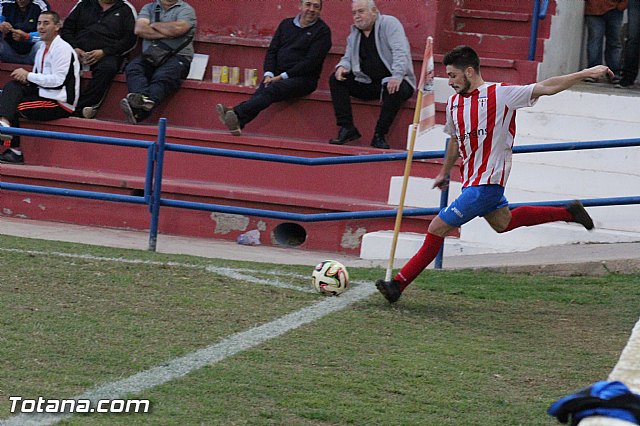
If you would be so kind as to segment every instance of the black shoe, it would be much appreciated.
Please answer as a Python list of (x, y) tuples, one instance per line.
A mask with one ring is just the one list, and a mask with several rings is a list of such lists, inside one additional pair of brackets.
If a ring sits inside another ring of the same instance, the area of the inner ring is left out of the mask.
[(390, 147), (388, 143), (386, 142), (385, 137), (384, 135), (377, 133), (375, 133), (371, 143), (371, 146), (376, 148), (385, 149), (389, 149)]
[(566, 210), (572, 215), (572, 221), (580, 224), (584, 226), (587, 230), (591, 230), (594, 228), (594, 224), (590, 216), (580, 201), (574, 201), (566, 206)]
[(137, 93), (129, 93), (126, 98), (131, 107), (135, 109), (141, 109), (148, 112), (152, 110), (155, 106), (155, 102), (151, 99), (143, 94)]
[(222, 104), (217, 104), (216, 109), (218, 116), (220, 120), (229, 130), (232, 135), (237, 136), (241, 136), (241, 129), (238, 117), (234, 110), (226, 107)]
[(615, 86), (616, 87), (620, 88), (624, 88), (633, 86), (635, 79), (626, 78), (623, 76), (620, 80)]
[(127, 98), (123, 98), (120, 102), (120, 107), (126, 116), (127, 120), (130, 124), (137, 124), (137, 120), (135, 115)]
[(361, 136), (361, 135), (355, 126), (344, 126), (340, 128), (337, 138), (329, 140), (329, 144), (342, 145), (350, 141), (358, 140)]
[(401, 295), (400, 286), (399, 282), (395, 280), (389, 281), (385, 281), (381, 279), (376, 281), (376, 287), (381, 294), (391, 303), (395, 303), (399, 299)]
[(1, 154), (0, 155), (0, 163), (9, 164), (23, 164), (24, 162), (24, 156), (21, 154), (17, 154), (12, 150), (11, 149), (7, 149)]

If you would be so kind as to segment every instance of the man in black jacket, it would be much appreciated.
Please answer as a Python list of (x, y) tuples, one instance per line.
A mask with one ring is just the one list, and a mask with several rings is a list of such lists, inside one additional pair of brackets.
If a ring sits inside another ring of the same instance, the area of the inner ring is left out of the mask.
[(93, 78), (83, 89), (76, 110), (76, 115), (91, 118), (95, 117), (97, 110), (105, 97), (113, 79), (120, 69), (126, 54), (135, 47), (136, 39), (134, 32), (136, 13), (135, 9), (127, 0), (79, 0), (65, 20), (61, 33), (62, 38), (74, 47), (82, 64), (91, 68)]
[(301, 0), (300, 14), (293, 18), (287, 18), (280, 23), (267, 51), (264, 63), (264, 79), (250, 99), (231, 109), (217, 103), (216, 109), (220, 119), (233, 135), (240, 135), (243, 127), (274, 102), (305, 96), (313, 92), (316, 88), (325, 58), (331, 47), (331, 30), (320, 18), (323, 0)]
[(0, 31), (3, 35), (0, 39), (0, 61), (3, 62), (25, 64), (33, 65), (35, 56), (40, 44), (36, 43), (29, 39), (29, 33), (37, 31), (37, 20), (42, 11), (50, 10), (49, 4), (44, 0), (4, 0), (0, 2), (0, 11), (3, 21), (0, 25)]

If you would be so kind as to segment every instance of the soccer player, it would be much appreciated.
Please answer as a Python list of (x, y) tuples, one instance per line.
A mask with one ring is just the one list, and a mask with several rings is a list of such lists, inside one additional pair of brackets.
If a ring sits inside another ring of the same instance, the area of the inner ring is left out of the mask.
[(456, 92), (447, 102), (445, 132), (451, 135), (451, 142), (441, 170), (435, 179), (433, 188), (445, 189), (449, 183), (447, 177), (457, 159), (461, 157), (462, 194), (431, 221), (423, 245), (391, 281), (377, 280), (376, 287), (390, 303), (396, 302), (406, 288), (435, 258), (449, 232), (477, 217), (483, 217), (496, 232), (503, 233), (519, 227), (558, 221), (579, 223), (589, 230), (593, 229), (593, 222), (580, 202), (575, 201), (563, 207), (539, 206), (523, 206), (510, 211), (504, 192), (511, 166), (512, 148), (514, 142), (516, 109), (532, 106), (540, 96), (553, 95), (571, 87), (585, 78), (613, 77), (613, 72), (606, 66), (600, 65), (562, 76), (552, 77), (541, 82), (523, 86), (484, 82), (480, 72), (480, 61), (476, 52), (469, 46), (458, 46), (443, 57), (449, 84)]

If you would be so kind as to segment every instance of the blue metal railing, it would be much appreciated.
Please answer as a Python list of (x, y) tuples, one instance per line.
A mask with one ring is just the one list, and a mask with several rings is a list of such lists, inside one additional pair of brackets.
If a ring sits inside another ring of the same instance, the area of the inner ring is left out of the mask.
[[(338, 220), (395, 217), (398, 210), (385, 210), (305, 214), (212, 204), (162, 198), (162, 183), (165, 151), (230, 157), (248, 160), (278, 162), (310, 166), (406, 160), (408, 153), (396, 153), (334, 157), (311, 158), (183, 145), (166, 143), (166, 119), (160, 119), (158, 136), (155, 142), (127, 139), (12, 128), (4, 128), (2, 133), (89, 143), (94, 143), (147, 149), (148, 153), (146, 163), (144, 196), (135, 196), (51, 187), (0, 182), (0, 189), (36, 193), (148, 205), (150, 213), (150, 225), (149, 250), (156, 251), (160, 207), (163, 206), (241, 215), (256, 216), (300, 222), (313, 222)], [(526, 153), (629, 147), (640, 146), (640, 138), (582, 142), (574, 142), (518, 146), (513, 149), (513, 153)], [(586, 207), (600, 206), (640, 204), (640, 196), (605, 198), (581, 200)], [(436, 215), (448, 202), (447, 192), (443, 192), (440, 207), (404, 209), (403, 216), (425, 216)], [(414, 160), (443, 158), (446, 150), (413, 153)], [(521, 205), (563, 205), (574, 200), (557, 200), (553, 201), (509, 204), (511, 209)], [(442, 267), (442, 255), (436, 265)]]
[(548, 9), (549, 4), (549, 0), (534, 0), (533, 10), (531, 20), (532, 18), (529, 46), (528, 60), (532, 61), (535, 59), (538, 29), (539, 21), (545, 19)]

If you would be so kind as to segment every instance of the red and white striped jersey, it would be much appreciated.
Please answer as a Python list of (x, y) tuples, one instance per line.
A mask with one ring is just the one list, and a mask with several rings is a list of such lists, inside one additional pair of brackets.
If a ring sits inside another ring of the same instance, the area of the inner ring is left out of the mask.
[(510, 172), (512, 159), (512, 149), (516, 132), (516, 109), (531, 106), (538, 100), (530, 98), (535, 84), (523, 86), (512, 86), (501, 83), (493, 84), (485, 84), (465, 95), (454, 94), (449, 98), (447, 106), (445, 132), (458, 138), (461, 160), (461, 170), (463, 187), (490, 184), (505, 186)]

